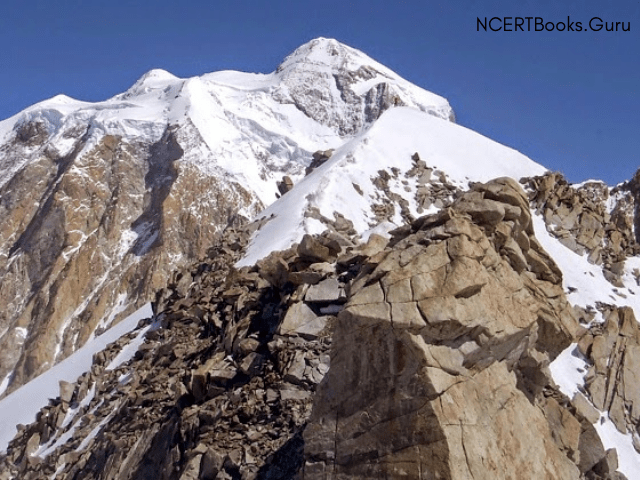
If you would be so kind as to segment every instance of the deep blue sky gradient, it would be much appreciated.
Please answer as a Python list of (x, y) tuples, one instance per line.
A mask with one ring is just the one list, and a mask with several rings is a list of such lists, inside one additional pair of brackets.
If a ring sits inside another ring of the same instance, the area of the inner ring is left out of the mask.
[[(430, 0), (408, 1), (358, 0), (292, 1), (208, 1), (72, 0), (23, 2), (4, 0), (0, 11), (0, 119), (4, 119), (37, 102), (60, 93), (85, 101), (100, 101), (125, 90), (150, 68), (163, 68), (182, 78), (224, 69), (269, 73), (296, 47), (317, 36), (331, 37), (361, 50), (419, 86), (448, 98), (461, 124), (520, 151), (553, 170), (563, 171), (573, 183), (597, 177), (612, 185), (629, 178), (640, 166), (640, 1), (514, 1)], [(581, 21), (584, 27), (595, 15), (607, 21), (631, 22), (631, 32), (476, 32), (476, 17), (541, 16), (545, 21)]]

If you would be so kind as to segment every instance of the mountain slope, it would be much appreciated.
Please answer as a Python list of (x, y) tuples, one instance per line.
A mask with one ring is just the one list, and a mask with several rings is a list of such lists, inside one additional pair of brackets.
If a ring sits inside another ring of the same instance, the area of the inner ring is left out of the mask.
[[(638, 177), (612, 189), (596, 181), (574, 186), (517, 152), (455, 124), (447, 101), (409, 84), (363, 54), (332, 40), (317, 39), (299, 48), (270, 75), (220, 72), (184, 81), (158, 69), (148, 73), (128, 91), (96, 106), (57, 97), (1, 125), (8, 172), (0, 201), (16, 228), (6, 234), (7, 298), (26, 302), (21, 323), (9, 323), (12, 338), (27, 337), (15, 370), (8, 369), (13, 388), (87, 339), (89, 350), (101, 337), (90, 338), (144, 301), (154, 301), (154, 327), (146, 321), (96, 355), (90, 369), (42, 408), (32, 424), (20, 428), (0, 461), (0, 478), (136, 478), (199, 479), (222, 478), (509, 478), (528, 472), (537, 477), (616, 480), (632, 479), (640, 467), (640, 396), (637, 373), (640, 360), (638, 225)], [(26, 177), (43, 200), (33, 204), (13, 191)], [(65, 323), (58, 312), (80, 307), (88, 312)], [(0, 401), (0, 413), (19, 398), (22, 388)], [(83, 133), (65, 133), (71, 125), (89, 125)], [(16, 161), (18, 150), (31, 158)]]
[(316, 39), (294, 51), (273, 74), (262, 75), (233, 72), (219, 72), (182, 80), (162, 70), (152, 70), (126, 92), (94, 105), (58, 95), (0, 123), (0, 303), (7, 306), (0, 313), (0, 384), (11, 390), (70, 354), (95, 334), (153, 298), (155, 291), (166, 283), (170, 271), (204, 255), (220, 230), (240, 217), (250, 218), (276, 198), (278, 180), (284, 175), (300, 178), (315, 151), (338, 147), (369, 126), (388, 108), (404, 105), (445, 118), (453, 117), (447, 101), (412, 85), (362, 53), (331, 40)]
[[(487, 181), (495, 177), (508, 176), (514, 178), (544, 174), (545, 169), (521, 154), (465, 128), (422, 113), (413, 109), (395, 108), (383, 114), (372, 127), (337, 149), (329, 159), (305, 178), (281, 199), (263, 211), (258, 217), (270, 219), (254, 237), (240, 265), (250, 265), (274, 249), (284, 249), (300, 239), (304, 233), (320, 233), (330, 225), (317, 218), (334, 219), (334, 212), (348, 220), (357, 232), (364, 233), (384, 221), (387, 229), (397, 227), (423, 214), (436, 211), (452, 201), (456, 192), (467, 189), (470, 182)], [(382, 216), (376, 206), (383, 206), (387, 210)]]

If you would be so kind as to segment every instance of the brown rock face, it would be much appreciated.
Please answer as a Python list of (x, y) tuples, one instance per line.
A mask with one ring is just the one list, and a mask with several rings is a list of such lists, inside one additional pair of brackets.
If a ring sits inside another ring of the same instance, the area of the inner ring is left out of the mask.
[[(333, 338), (331, 368), (318, 389), (311, 418), (304, 433), (306, 464), (301, 478), (367, 478), (472, 479), (519, 478), (526, 472), (526, 478), (580, 478), (606, 455), (600, 443), (584, 440), (595, 431), (573, 414), (566, 397), (558, 402), (548, 395), (562, 396), (554, 391), (546, 366), (575, 336), (578, 326), (562, 293), (559, 270), (534, 239), (525, 193), (511, 180), (501, 179), (475, 187), (439, 214), (419, 219), (409, 228), (399, 230), (387, 248), (370, 259), (352, 285), (347, 306), (338, 316)], [(583, 450), (585, 459), (590, 451), (585, 445), (593, 446), (592, 462), (578, 463)]]
[[(113, 478), (210, 479), (352, 479), (362, 478), (459, 479), (506, 479), (517, 478), (625, 480), (617, 471), (616, 450), (605, 451), (592, 424), (596, 387), (571, 401), (555, 389), (546, 365), (576, 339), (594, 364), (594, 378), (624, 378), (624, 384), (605, 391), (604, 400), (613, 416), (620, 400), (626, 429), (636, 418), (635, 364), (625, 356), (635, 354), (639, 328), (627, 310), (613, 311), (602, 330), (580, 331), (562, 291), (560, 272), (535, 239), (524, 193), (514, 181), (499, 178), (462, 195), (447, 209), (395, 231), (390, 241), (375, 236), (365, 245), (340, 245), (334, 232), (305, 237), (299, 245), (270, 255), (253, 267), (233, 269), (251, 230), (228, 228), (205, 260), (173, 274), (168, 286), (155, 297), (161, 328), (151, 330), (131, 362), (112, 371), (105, 367), (129, 339), (124, 338), (94, 357), (94, 367), (74, 384), (61, 384), (61, 396), (39, 412), (36, 423), (21, 428), (0, 463), (0, 478), (108, 479)], [(79, 403), (85, 404), (81, 413), (68, 413)], [(91, 431), (98, 432), (90, 442), (85, 441)]]
[(604, 324), (592, 326), (589, 332), (581, 340), (579, 347), (592, 364), (586, 376), (587, 386), (587, 393), (593, 405), (601, 411), (608, 412), (609, 417), (621, 433), (629, 433), (637, 439), (640, 419), (640, 329), (632, 309), (628, 307), (614, 308), (608, 309)]
[[(638, 174), (631, 180), (612, 189), (599, 182), (589, 182), (577, 187), (569, 184), (560, 173), (551, 173), (544, 176), (527, 179), (526, 183), (529, 190), (532, 207), (543, 216), (549, 232), (558, 238), (562, 244), (579, 254), (587, 253), (589, 262), (603, 266), (605, 277), (614, 285), (621, 286), (619, 278), (620, 271), (627, 256), (637, 255), (640, 251), (637, 234), (638, 216)], [(607, 206), (608, 201), (614, 208)]]
[(254, 196), (239, 185), (200, 173), (194, 166), (182, 165), (181, 132), (169, 127), (155, 144), (131, 143), (115, 136), (90, 137), (88, 133), (75, 139), (75, 146), (69, 154), (60, 157), (47, 148), (47, 132), (36, 125), (19, 129), (13, 146), (5, 146), (4, 155), (30, 155), (34, 160), (26, 163), (0, 190), (0, 303), (5, 307), (0, 310), (0, 379), (13, 372), (9, 390), (16, 388), (77, 349), (97, 330), (104, 329), (143, 303), (153, 300), (156, 290), (164, 286), (174, 268), (202, 257), (215, 238), (239, 210), (255, 211), (261, 206)]

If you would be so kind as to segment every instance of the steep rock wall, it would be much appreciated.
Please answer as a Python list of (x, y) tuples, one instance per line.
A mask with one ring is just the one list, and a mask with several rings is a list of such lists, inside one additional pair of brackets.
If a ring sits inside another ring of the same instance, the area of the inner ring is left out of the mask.
[(203, 174), (193, 166), (180, 164), (183, 152), (179, 142), (180, 132), (168, 127), (161, 139), (154, 144), (132, 143), (115, 136), (79, 137), (71, 153), (61, 158), (51, 157), (46, 148), (38, 161), (28, 163), (0, 190), (0, 241), (0, 303), (8, 307), (0, 310), (0, 377), (4, 378), (11, 372), (9, 391), (21, 385), (75, 350), (93, 335), (153, 298), (157, 290), (165, 286), (170, 272), (203, 256), (222, 229), (241, 211), (255, 212), (261, 205), (254, 195), (235, 182)]
[(331, 366), (315, 397), (313, 412), (304, 433), (306, 462), (302, 478), (418, 478), (422, 479), (567, 478), (583, 478), (606, 455), (591, 426), (556, 389), (546, 366), (581, 332), (562, 291), (560, 271), (535, 240), (525, 194), (512, 179), (499, 179), (489, 183), (476, 185), (441, 213), (416, 220), (412, 226), (396, 232), (389, 248), (370, 258), (350, 288), (350, 300), (338, 317), (333, 338)]
[[(616, 450), (605, 451), (592, 424), (592, 413), (579, 398), (569, 399), (557, 390), (546, 366), (573, 341), (580, 341), (585, 352), (595, 360), (594, 375), (609, 379), (631, 375), (631, 362), (612, 373), (602, 368), (602, 357), (636, 336), (624, 311), (611, 318), (610, 332), (628, 340), (597, 340), (599, 332), (580, 329), (561, 289), (561, 273), (535, 239), (525, 195), (513, 180), (498, 179), (461, 194), (447, 209), (395, 231), (390, 242), (374, 234), (364, 246), (334, 230), (317, 237), (307, 236), (286, 252), (275, 252), (254, 266), (233, 269), (254, 227), (228, 230), (206, 261), (174, 273), (169, 287), (156, 296), (157, 324), (131, 361), (111, 371), (107, 366), (128, 341), (124, 339), (95, 357), (93, 369), (74, 385), (61, 385), (61, 396), (40, 412), (37, 423), (21, 428), (0, 465), (1, 478), (39, 478), (56, 474), (57, 478), (139, 478), (146, 475), (164, 479), (267, 478), (345, 478), (486, 479), (502, 478), (625, 479), (616, 470)], [(620, 417), (624, 423), (637, 418), (634, 407)]]

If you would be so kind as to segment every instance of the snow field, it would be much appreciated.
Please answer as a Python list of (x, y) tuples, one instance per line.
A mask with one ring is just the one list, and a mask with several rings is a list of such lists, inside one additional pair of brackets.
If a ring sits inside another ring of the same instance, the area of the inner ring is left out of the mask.
[[(436, 168), (446, 173), (451, 183), (465, 189), (470, 181), (483, 182), (497, 177), (508, 176), (514, 178), (544, 174), (545, 169), (518, 152), (465, 128), (411, 108), (399, 107), (386, 111), (371, 128), (345, 143), (335, 151), (330, 159), (296, 184), (292, 190), (264, 210), (260, 217), (275, 216), (254, 235), (246, 255), (237, 265), (249, 265), (266, 256), (270, 251), (287, 248), (307, 233), (315, 230), (303, 213), (309, 208), (316, 206), (325, 217), (333, 218), (333, 212), (339, 212), (354, 223), (356, 231), (363, 233), (371, 228), (374, 219), (371, 209), (372, 199), (381, 192), (372, 184), (372, 179), (378, 176), (378, 171), (396, 167), (404, 174), (413, 167), (411, 156), (417, 152), (430, 168)], [(407, 199), (413, 212), (417, 211), (413, 190), (407, 192), (397, 187), (392, 190)], [(391, 227), (399, 226), (402, 221), (398, 212)], [(354, 183), (362, 189), (363, 195), (356, 193)]]
[[(75, 382), (78, 377), (91, 368), (93, 355), (124, 335), (136, 329), (139, 321), (153, 316), (150, 304), (146, 304), (131, 315), (89, 342), (72, 355), (51, 368), (47, 371), (12, 393), (0, 401), (0, 452), (4, 452), (16, 433), (16, 424), (29, 424), (34, 421), (39, 410), (47, 404), (49, 398), (55, 398), (59, 396), (59, 381)], [(118, 355), (118, 360), (124, 362), (131, 358), (144, 337), (142, 332), (134, 339), (135, 349), (125, 347), (126, 354)], [(115, 360), (108, 366), (113, 369), (117, 367)], [(143, 329), (145, 334), (149, 326)]]

